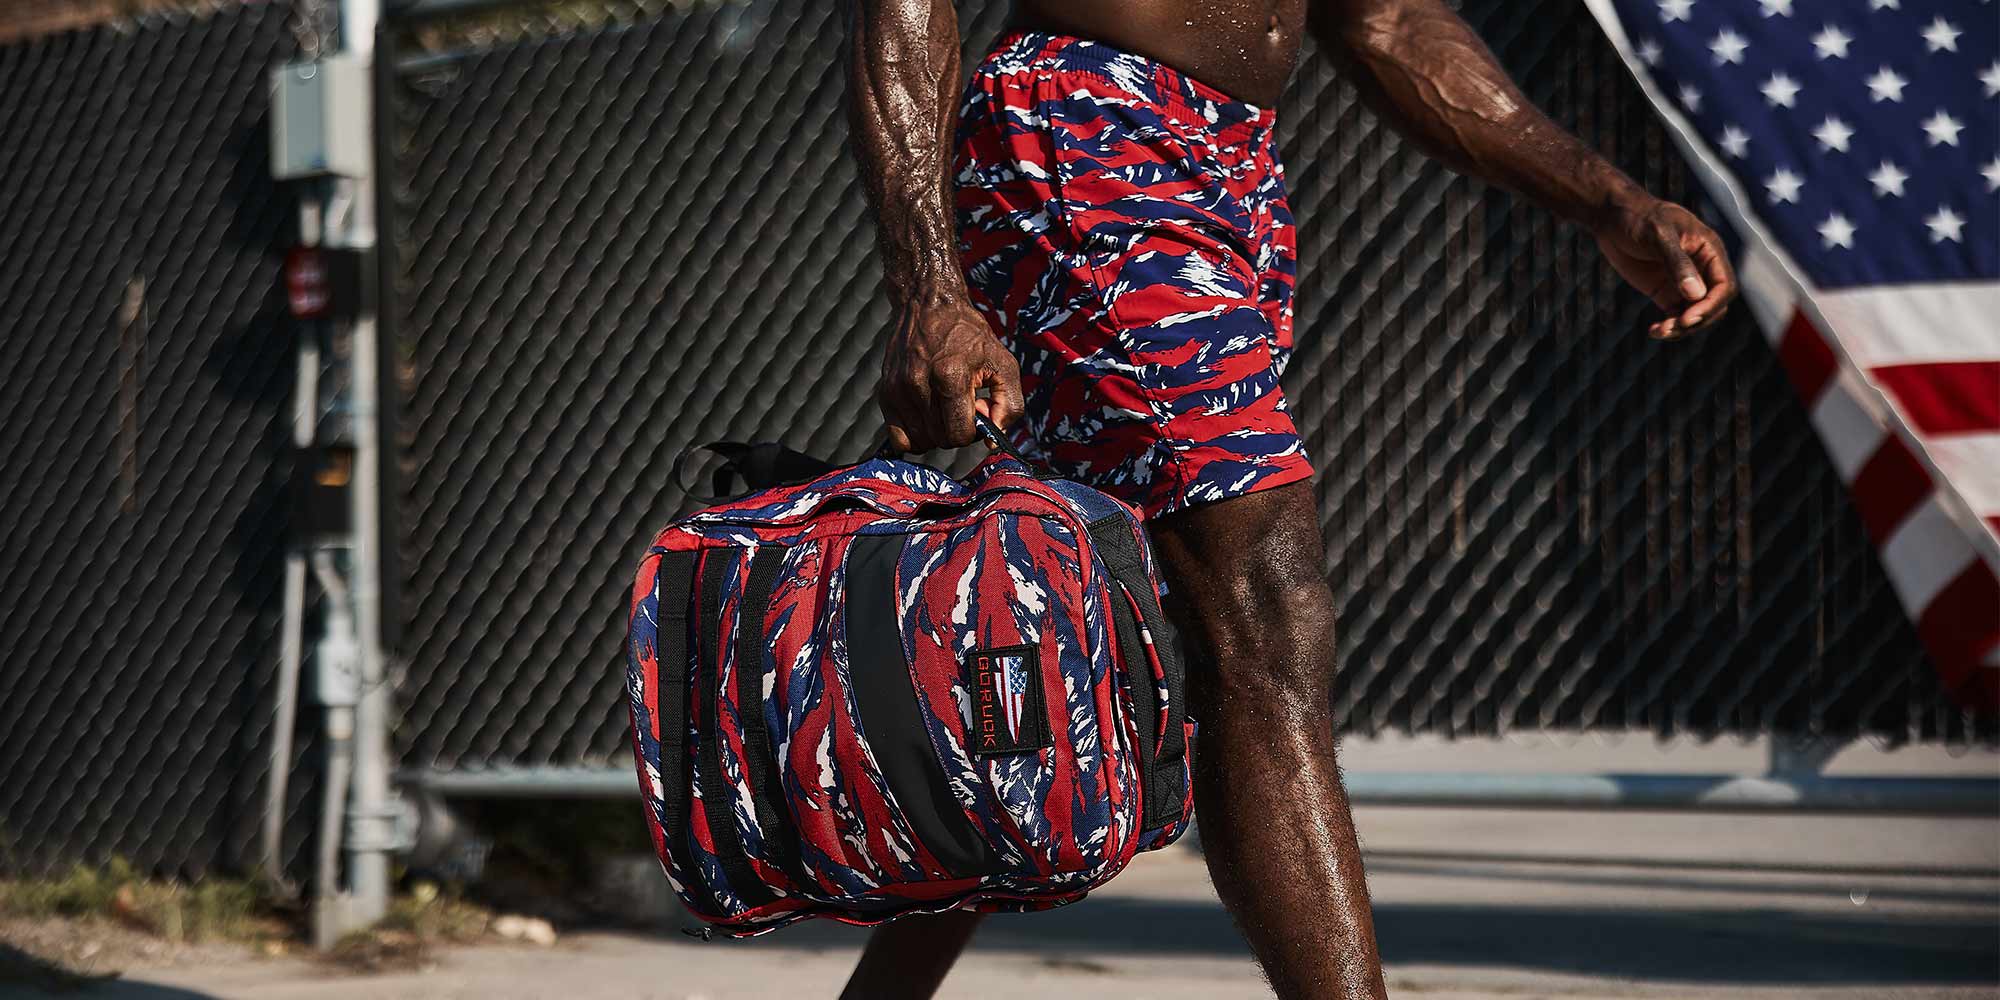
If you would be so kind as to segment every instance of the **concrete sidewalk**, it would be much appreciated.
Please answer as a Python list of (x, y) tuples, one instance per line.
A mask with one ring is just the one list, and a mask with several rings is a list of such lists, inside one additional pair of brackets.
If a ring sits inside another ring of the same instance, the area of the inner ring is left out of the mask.
[[(1379, 808), (1358, 814), (1393, 995), (1421, 997), (2000, 997), (2000, 819), (1462, 810)], [(344, 997), (618, 998), (804, 1000), (835, 995), (864, 936), (856, 929), (813, 923), (750, 941), (698, 942), (673, 932), (568, 934), (555, 948), (485, 947), (452, 951), (424, 973), (356, 979), (293, 960), (134, 971), (123, 982), (81, 995), (169, 1000), (197, 996), (298, 1000)], [(1178, 848), (1143, 858), (1109, 887), (1076, 906), (1043, 914), (993, 917), (944, 991), (952, 998), (1247, 998), (1268, 996), (1192, 850)], [(1376, 770), (1464, 767), (1541, 769), (1757, 771), (1761, 750), (1735, 744), (1661, 751), (1644, 742), (1433, 746), (1405, 741), (1350, 746), (1349, 767)], [(1836, 761), (1836, 773), (2000, 773), (1992, 755), (1949, 756), (1933, 749), (1886, 755), (1863, 749)]]

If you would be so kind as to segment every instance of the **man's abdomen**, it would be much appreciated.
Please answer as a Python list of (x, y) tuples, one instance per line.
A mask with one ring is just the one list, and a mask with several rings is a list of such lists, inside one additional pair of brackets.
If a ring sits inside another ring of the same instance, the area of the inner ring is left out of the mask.
[(1265, 106), (1275, 105), (1296, 63), (1305, 22), (1304, 0), (1019, 0), (1015, 19), (1022, 28), (1091, 39), (1158, 61), (1244, 102)]

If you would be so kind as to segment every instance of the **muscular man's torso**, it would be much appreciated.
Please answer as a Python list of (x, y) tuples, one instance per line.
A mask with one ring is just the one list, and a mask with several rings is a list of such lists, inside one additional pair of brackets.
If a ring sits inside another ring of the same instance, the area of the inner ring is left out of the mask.
[(1295, 64), (1305, 26), (1305, 0), (1016, 0), (1015, 21), (1022, 26), (1088, 38), (1162, 62), (1237, 99), (1263, 106), (1275, 105)]

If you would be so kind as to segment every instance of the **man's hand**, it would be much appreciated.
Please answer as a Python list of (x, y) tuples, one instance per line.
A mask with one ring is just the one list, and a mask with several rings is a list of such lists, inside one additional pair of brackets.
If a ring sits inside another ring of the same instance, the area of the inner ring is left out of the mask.
[[(886, 350), (878, 395), (892, 448), (906, 454), (969, 444), (978, 438), (975, 412), (1004, 429), (1021, 413), (1022, 395), (1017, 362), (1001, 344), (983, 318), (963, 299), (948, 298), (925, 303), (898, 306), (896, 324)], [(977, 397), (982, 388), (988, 392), (987, 398)]]
[(1689, 211), (1678, 205), (1647, 196), (1631, 207), (1615, 209), (1594, 232), (1601, 252), (1625, 280), (1652, 300), (1667, 315), (1649, 325), (1646, 332), (1655, 339), (1672, 340), (1715, 324), (1725, 315), (1737, 289), (1735, 276), (1719, 237)]
[(1652, 298), (1667, 315), (1648, 326), (1652, 337), (1669, 340), (1712, 324), (1724, 314), (1737, 286), (1718, 236), (1685, 209), (1651, 196), (1604, 158), (1545, 117), (1512, 82), (1473, 31), (1444, 0), (1310, 0), (1310, 24), (1325, 53), (1339, 62), (1368, 105), (1424, 150), (1458, 170), (1524, 194), (1563, 217), (1589, 227), (1609, 261), (1627, 281)]

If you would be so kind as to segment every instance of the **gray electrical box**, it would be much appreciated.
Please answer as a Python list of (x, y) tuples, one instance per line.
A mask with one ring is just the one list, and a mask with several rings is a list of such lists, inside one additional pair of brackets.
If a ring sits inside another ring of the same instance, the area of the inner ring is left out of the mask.
[(358, 177), (367, 175), (372, 165), (372, 144), (370, 140), (370, 76), (367, 61), (355, 55), (333, 55), (316, 60), (289, 64), (272, 71), (271, 156), (272, 175), (279, 181), (331, 175)]

